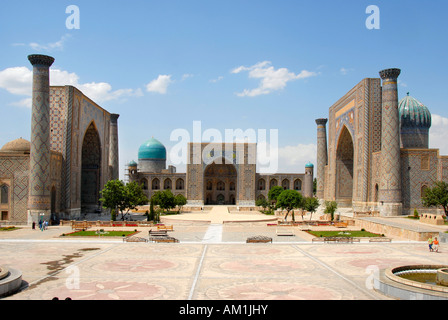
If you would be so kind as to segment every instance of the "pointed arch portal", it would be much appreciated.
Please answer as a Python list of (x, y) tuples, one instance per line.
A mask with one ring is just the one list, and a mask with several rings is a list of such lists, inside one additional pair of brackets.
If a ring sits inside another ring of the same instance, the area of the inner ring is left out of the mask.
[(226, 162), (223, 158), (221, 164), (215, 163), (215, 162), (206, 167), (204, 174), (204, 197), (206, 205), (236, 205), (237, 180), (237, 170), (233, 164), (225, 164)]
[(336, 153), (336, 201), (343, 205), (351, 205), (353, 196), (353, 175), (354, 171), (353, 167), (354, 163), (354, 146), (352, 137), (348, 129), (344, 126), (342, 130), (340, 135)]
[(101, 145), (99, 133), (94, 123), (92, 122), (86, 131), (82, 146), (82, 162), (81, 185), (81, 207), (83, 212), (89, 212), (98, 209), (101, 177)]

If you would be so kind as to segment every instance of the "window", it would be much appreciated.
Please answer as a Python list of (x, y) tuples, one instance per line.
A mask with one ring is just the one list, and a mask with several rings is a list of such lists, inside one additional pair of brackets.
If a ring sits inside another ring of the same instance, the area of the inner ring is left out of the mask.
[(217, 190), (220, 191), (224, 191), (225, 189), (225, 183), (221, 181), (219, 181), (217, 185)]
[(207, 181), (206, 189), (209, 191), (211, 191), (213, 186), (211, 181)]
[(143, 190), (148, 190), (148, 183), (147, 179), (143, 179), (140, 181), (140, 185), (141, 185)]
[(178, 179), (176, 182), (176, 190), (184, 190), (184, 180), (182, 179)]
[(160, 183), (159, 179), (155, 178), (157, 179), (153, 179), (152, 184), (152, 190), (159, 190), (160, 188)]
[(266, 188), (266, 183), (264, 179), (260, 179), (258, 182), (258, 188), (259, 186), (258, 190), (265, 190)]
[(172, 189), (172, 184), (171, 179), (166, 179), (164, 182), (164, 188), (165, 190)]
[(426, 185), (423, 185), (421, 189), (421, 198), (424, 198), (426, 195), (428, 188)]
[(282, 186), (284, 190), (288, 190), (289, 188), (289, 184), (290, 184), (288, 179), (284, 179), (282, 182)]
[(236, 183), (232, 182), (230, 184), (230, 191), (235, 191), (235, 184)]
[(8, 204), (9, 202), (9, 187), (6, 185), (2, 185), (0, 188), (0, 203), (3, 204)]
[(299, 179), (298, 179), (294, 181), (294, 190), (299, 191), (302, 189), (302, 181)]
[(273, 187), (278, 185), (278, 183), (276, 179), (274, 179), (270, 181), (270, 189), (274, 188)]

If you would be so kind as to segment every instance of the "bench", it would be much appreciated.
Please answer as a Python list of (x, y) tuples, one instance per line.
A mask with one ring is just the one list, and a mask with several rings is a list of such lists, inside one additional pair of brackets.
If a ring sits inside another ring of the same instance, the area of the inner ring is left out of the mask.
[(313, 242), (324, 242), (325, 240), (325, 238), (321, 237), (315, 237), (317, 238), (313, 238), (312, 241)]
[(370, 238), (369, 241), (370, 242), (391, 242), (392, 240), (391, 238), (379, 237), (372, 237), (374, 238)]
[(73, 222), (72, 225), (72, 230), (86, 230), (90, 227), (89, 223), (85, 222)]
[(149, 240), (156, 243), (179, 243), (179, 240), (171, 237), (152, 237), (154, 238), (150, 238)]
[(338, 222), (334, 223), (334, 226), (338, 228), (346, 228), (348, 227), (348, 223), (346, 222)]
[(256, 237), (251, 237), (247, 238), (246, 244), (247, 243), (272, 243), (272, 238), (271, 238), (264, 236), (254, 236)]
[(152, 237), (167, 237), (168, 235), (166, 230), (160, 230), (156, 231), (154, 230), (150, 230), (149, 232), (149, 236)]
[(164, 231), (162, 230), (169, 231), (174, 231), (174, 229), (172, 225), (170, 226), (161, 225), (157, 225), (158, 232), (159, 231)]
[(325, 237), (324, 240), (325, 243), (335, 243), (333, 242), (342, 243), (349, 243), (360, 242), (360, 240), (359, 238), (345, 237)]
[(148, 242), (148, 240), (143, 238), (137, 237), (125, 237), (124, 239), (123, 237), (123, 242), (146, 242), (144, 243)]

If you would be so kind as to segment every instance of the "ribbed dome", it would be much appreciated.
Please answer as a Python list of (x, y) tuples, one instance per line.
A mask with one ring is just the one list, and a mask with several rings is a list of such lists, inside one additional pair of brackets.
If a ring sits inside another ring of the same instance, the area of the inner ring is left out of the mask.
[(399, 102), (399, 111), (400, 121), (401, 127), (408, 127), (431, 128), (431, 114), (428, 108), (416, 99), (412, 97), (408, 95)]
[(166, 148), (157, 140), (153, 138), (142, 144), (139, 150), (138, 156), (139, 160), (144, 159), (155, 159), (166, 160)]
[(137, 167), (138, 164), (133, 160), (128, 164), (128, 167)]
[(31, 146), (29, 141), (28, 141), (24, 139), (20, 138), (15, 140), (14, 140), (5, 144), (0, 151), (0, 152), (21, 153), (30, 153)]

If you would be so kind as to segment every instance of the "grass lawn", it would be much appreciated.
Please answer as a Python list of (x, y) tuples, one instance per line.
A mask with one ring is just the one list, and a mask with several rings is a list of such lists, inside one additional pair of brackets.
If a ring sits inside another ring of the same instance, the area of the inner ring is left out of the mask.
[(0, 231), (12, 231), (20, 229), (20, 228), (12, 226), (10, 227), (0, 227)]
[(102, 232), (100, 236), (97, 232), (97, 230), (94, 230), (90, 231), (79, 231), (67, 234), (63, 234), (62, 236), (70, 236), (74, 237), (78, 236), (83, 237), (120, 237), (133, 235), (139, 232), (131, 231), (107, 231), (103, 233)]
[(309, 231), (307, 232), (317, 237), (383, 237), (383, 235), (376, 234), (365, 231)]

